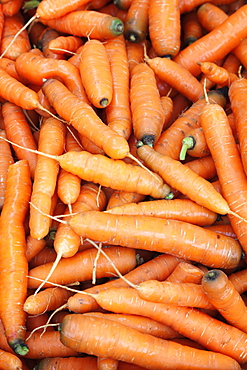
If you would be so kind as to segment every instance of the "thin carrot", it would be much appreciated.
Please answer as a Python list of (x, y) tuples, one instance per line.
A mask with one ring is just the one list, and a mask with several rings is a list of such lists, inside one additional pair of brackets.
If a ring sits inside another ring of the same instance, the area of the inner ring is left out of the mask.
[(157, 87), (154, 73), (150, 67), (144, 63), (140, 63), (134, 67), (132, 71), (130, 85), (130, 97), (133, 128), (134, 134), (137, 140), (149, 145), (152, 146), (156, 143), (162, 131), (164, 123), (164, 118), (163, 109), (161, 104), (159, 92)]
[(91, 10), (84, 10), (80, 11), (73, 11), (65, 15), (55, 19), (48, 20), (43, 18), (39, 18), (40, 22), (60, 32), (70, 34), (81, 37), (88, 37), (90, 34), (90, 38), (102, 40), (103, 39), (110, 39), (123, 34), (124, 29), (124, 25), (122, 21), (115, 17), (95, 11)]
[[(110, 357), (119, 360), (125, 361), (146, 367), (148, 369), (165, 369), (174, 369), (178, 368), (183, 369), (200, 369), (203, 367), (201, 356), (204, 358), (205, 368), (210, 369), (240, 369), (238, 363), (229, 357), (214, 353), (190, 348), (174, 343), (145, 334), (140, 333), (134, 329), (125, 327), (124, 325), (105, 319), (84, 316), (79, 314), (75, 315), (67, 315), (64, 319), (60, 327), (60, 339), (62, 343), (72, 349), (101, 357)], [(105, 340), (95, 342), (96, 329), (99, 325), (105, 336)], [(143, 351), (143, 348), (148, 346), (150, 351)], [(171, 357), (167, 356), (168, 350)], [(80, 335), (83, 330), (84, 336)], [(128, 340), (124, 341), (127, 336)]]
[(132, 71), (135, 66), (143, 61), (144, 55), (144, 44), (147, 49), (147, 44), (146, 39), (145, 41), (138, 43), (134, 43), (127, 41), (126, 42), (126, 48), (128, 61), (130, 76), (132, 72)]
[(149, 8), (149, 33), (152, 45), (158, 55), (163, 57), (172, 58), (176, 56), (180, 49), (180, 45), (181, 27), (180, 20), (179, 1), (175, 0), (169, 1), (151, 0)]
[[(207, 104), (204, 108), (200, 117), (200, 122), (204, 132), (206, 139), (208, 145), (215, 163), (219, 180), (221, 185), (223, 195), (232, 210), (240, 215), (244, 218), (246, 217), (245, 205), (247, 193), (247, 184), (246, 177), (240, 155), (225, 112), (224, 109), (217, 104)], [(245, 250), (246, 242), (246, 223), (231, 215), (229, 215), (231, 223), (241, 245)]]
[(202, 280), (202, 286), (205, 293), (208, 299), (227, 321), (228, 323), (246, 333), (247, 331), (246, 319), (247, 315), (247, 309), (245, 303), (236, 289), (225, 273), (221, 270), (214, 269), (216, 270), (209, 270), (204, 276)]
[[(6, 134), (8, 139), (25, 147), (31, 148), (35, 150), (37, 146), (33, 137), (32, 132), (30, 126), (27, 121), (23, 111), (20, 107), (14, 104), (6, 101), (3, 105), (2, 110), (4, 121), (4, 125)], [(18, 159), (27, 159), (28, 161), (32, 177), (33, 177), (37, 162), (37, 154), (15, 147), (14, 150)]]
[[(195, 76), (199, 75), (200, 71), (200, 68), (197, 63), (205, 61), (214, 61), (220, 59), (225, 56), (235, 48), (241, 41), (247, 37), (247, 29), (242, 26), (246, 23), (247, 13), (247, 5), (244, 5), (234, 13), (227, 18), (222, 24), (199, 39), (178, 53), (174, 60), (177, 63), (190, 71)], [(234, 32), (231, 31), (234, 27)]]
[(149, 14), (149, 10), (150, 0), (141, 1), (137, 0), (132, 0), (130, 7), (129, 7), (125, 21), (125, 26), (124, 33), (127, 40), (133, 43), (139, 43), (145, 40), (148, 32)]
[(7, 174), (9, 166), (14, 163), (14, 160), (12, 155), (10, 146), (8, 142), (4, 140), (1, 140), (2, 137), (6, 138), (6, 134), (4, 130), (0, 130), (0, 207), (1, 209), (4, 203), (6, 184)]
[(23, 305), (27, 295), (27, 281), (28, 265), (25, 253), (26, 242), (25, 237), (24, 221), (27, 213), (31, 194), (31, 182), (29, 166), (27, 160), (22, 160), (10, 165), (6, 182), (5, 199), (1, 214), (0, 223), (1, 234), (0, 245), (0, 249), (1, 257), (0, 261), (1, 267), (1, 286), (0, 291), (1, 301), (5, 303), (0, 309), (0, 314), (5, 330), (8, 343), (15, 352), (20, 355), (24, 355), (28, 352), (28, 348), (25, 342), (25, 320), (26, 316), (23, 309)]
[(127, 52), (126, 47), (126, 43), (124, 38), (122, 35), (113, 39), (107, 40), (104, 45), (105, 45), (110, 62), (111, 71), (113, 80), (113, 96), (111, 102), (106, 109), (106, 121), (109, 127), (115, 131), (121, 136), (128, 140), (131, 134), (132, 130), (132, 122), (130, 105), (129, 90), (129, 79), (130, 73), (129, 73)]
[(159, 200), (139, 202), (136, 204), (132, 202), (124, 205), (116, 206), (110, 209), (108, 206), (106, 213), (114, 214), (131, 215), (137, 215), (150, 216), (169, 219), (169, 218), (187, 222), (201, 226), (210, 225), (214, 223), (217, 218), (217, 214), (207, 209), (188, 199), (176, 199), (172, 200)]
[[(104, 243), (108, 243), (112, 245), (120, 245), (132, 248), (146, 249), (164, 253), (169, 253), (178, 257), (188, 259), (216, 267), (216, 265), (223, 267), (229, 265), (238, 265), (241, 255), (241, 249), (239, 243), (235, 240), (191, 224), (182, 221), (161, 219), (147, 216), (126, 216), (109, 214), (102, 212), (90, 211), (71, 217), (69, 224), (75, 232), (85, 238), (93, 239)], [(93, 226), (90, 224), (93, 219)], [(164, 230), (161, 234), (159, 230)]]
[(81, 38), (74, 36), (70, 35), (72, 36), (59, 36), (49, 42), (49, 48), (52, 52), (56, 54), (60, 54), (71, 55), (71, 53), (75, 53), (79, 47), (83, 45), (83, 41)]
[(223, 67), (219, 66), (216, 64), (212, 62), (199, 62), (198, 64), (200, 65), (201, 71), (209, 80), (216, 84), (218, 84), (222, 86), (230, 86), (233, 81), (238, 80), (238, 76), (236, 74), (229, 72)]
[(113, 84), (108, 55), (103, 43), (101, 41), (94, 39), (96, 40), (88, 40), (84, 45), (80, 54), (80, 63), (79, 67), (81, 79), (86, 92), (89, 99), (94, 106), (100, 108), (104, 108), (109, 105), (112, 99), (113, 89)]
[(145, 195), (140, 194), (135, 192), (117, 191), (114, 191), (113, 193), (108, 200), (106, 209), (109, 210), (109, 209), (117, 207), (123, 205), (123, 204), (136, 203), (140, 202), (145, 199)]
[[(58, 163), (52, 159), (39, 155), (34, 175), (34, 181), (31, 202), (37, 207), (50, 215), (51, 204), (51, 200), (55, 190), (59, 168)], [(46, 153), (59, 155), (63, 153), (65, 130), (64, 125), (59, 121), (52, 117), (45, 120), (41, 125), (38, 148), (42, 151)], [(50, 225), (50, 220), (31, 206), (29, 224), (31, 236), (37, 239), (42, 239), (48, 234)]]

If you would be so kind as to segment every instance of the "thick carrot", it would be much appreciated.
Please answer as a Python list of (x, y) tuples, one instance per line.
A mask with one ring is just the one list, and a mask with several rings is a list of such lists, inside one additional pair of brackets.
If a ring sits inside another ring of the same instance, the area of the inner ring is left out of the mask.
[(203, 157), (208, 156), (211, 154), (207, 144), (206, 141), (204, 133), (201, 127), (197, 127), (189, 131), (182, 141), (182, 146), (180, 154), (180, 160), (185, 160), (186, 154), (188, 154), (193, 157)]
[[(191, 224), (182, 221), (161, 219), (145, 216), (127, 216), (108, 214), (103, 212), (89, 211), (72, 217), (69, 224), (78, 235), (105, 243), (125, 246), (131, 248), (147, 249), (163, 253), (169, 253), (173, 255), (202, 263), (209, 266), (219, 266), (222, 268), (230, 265), (237, 266), (241, 257), (241, 249), (239, 243), (235, 240)], [(162, 234), (159, 230), (163, 230)], [(91, 225), (93, 219), (93, 225)]]
[(103, 308), (112, 312), (119, 313), (140, 315), (151, 318), (170, 326), (184, 336), (200, 344), (205, 348), (216, 352), (224, 354), (233, 358), (241, 364), (246, 362), (247, 353), (246, 349), (247, 335), (238, 329), (214, 318), (194, 308), (181, 307), (150, 302), (141, 299), (135, 289), (122, 287), (117, 289), (113, 288), (99, 293), (95, 297), (99, 305)]
[(151, 41), (153, 47), (158, 55), (165, 57), (172, 58), (176, 56), (180, 49), (180, 42), (181, 30), (180, 19), (179, 2), (178, 0), (166, 1), (155, 0), (151, 0), (149, 8), (149, 34)]
[(62, 202), (67, 205), (71, 208), (71, 204), (72, 204), (76, 201), (78, 197), (80, 192), (81, 180), (78, 176), (72, 174), (66, 171), (61, 168), (58, 177), (57, 185), (57, 189), (58, 195)]
[[(199, 122), (198, 122), (202, 108), (205, 106), (206, 102), (205, 98), (200, 99), (184, 112), (172, 123), (170, 127), (163, 132), (157, 142), (153, 149), (157, 150), (160, 153), (170, 156), (171, 158), (178, 159), (182, 144), (182, 141), (185, 136), (193, 127), (199, 127)], [(210, 91), (208, 95), (210, 100), (217, 102), (223, 106), (225, 106), (226, 102), (223, 92), (218, 90), (213, 90), (215, 91)]]
[(1, 236), (0, 241), (0, 250), (1, 256), (0, 260), (1, 278), (1, 284), (0, 293), (1, 301), (5, 303), (0, 309), (0, 314), (5, 330), (7, 339), (9, 344), (17, 354), (23, 355), (28, 352), (28, 348), (25, 342), (25, 320), (26, 316), (23, 309), (23, 305), (27, 295), (27, 281), (28, 265), (25, 253), (26, 242), (25, 237), (24, 221), (28, 211), (31, 192), (31, 182), (29, 166), (27, 160), (21, 160), (9, 166), (6, 184), (5, 199), (1, 214), (0, 223)]
[(52, 28), (46, 27), (44, 31), (41, 34), (39, 38), (38, 45), (43, 54), (44, 57), (46, 58), (59, 60), (63, 59), (62, 60), (66, 59), (64, 54), (57, 54), (50, 50), (49, 46), (50, 42), (59, 37), (60, 33)]
[(231, 282), (236, 290), (241, 294), (245, 292), (247, 290), (247, 286), (246, 284), (247, 280), (246, 278), (247, 274), (247, 270), (245, 267), (243, 270), (237, 271), (229, 275), (228, 277)]
[(72, 36), (59, 36), (49, 42), (49, 48), (52, 52), (56, 54), (60, 54), (71, 55), (71, 53), (75, 53), (79, 47), (83, 45), (83, 41), (81, 38), (74, 36), (70, 35)]
[[(6, 134), (8, 139), (23, 146), (28, 148), (37, 149), (37, 146), (33, 137), (30, 125), (29, 125), (22, 109), (18, 106), (14, 104), (6, 101), (3, 105), (2, 110), (4, 121), (4, 125)], [(14, 150), (18, 159), (27, 159), (28, 161), (32, 177), (33, 177), (37, 162), (37, 154), (15, 147)]]
[[(172, 256), (168, 254), (161, 254), (149, 261), (137, 267), (125, 275), (125, 278), (135, 284), (137, 284), (148, 279), (165, 280), (174, 269), (180, 261), (179, 258)], [(95, 299), (89, 295), (84, 295), (77, 293), (68, 299), (68, 306), (69, 310), (75, 312), (80, 313), (92, 311), (99, 307)], [(119, 278), (84, 290), (89, 293), (98, 293), (102, 290), (106, 290), (112, 287), (116, 287), (127, 286), (127, 282)]]
[(136, 139), (148, 145), (153, 146), (157, 141), (162, 131), (164, 123), (164, 116), (163, 109), (161, 104), (160, 97), (155, 78), (155, 75), (152, 69), (144, 63), (140, 63), (134, 67), (132, 71), (130, 85), (130, 97), (132, 116), (133, 129)]
[(112, 214), (133, 215), (137, 215), (150, 216), (169, 219), (169, 218), (187, 222), (197, 225), (201, 226), (210, 225), (214, 223), (217, 218), (217, 214), (199, 205), (192, 201), (187, 199), (175, 199), (173, 200), (163, 200), (149, 201), (136, 203), (131, 203), (114, 207), (110, 209), (108, 208), (106, 212)]
[(12, 155), (10, 146), (8, 142), (4, 140), (1, 140), (2, 137), (6, 138), (6, 134), (4, 130), (0, 130), (0, 209), (1, 209), (4, 203), (4, 201), (6, 185), (7, 174), (9, 166), (14, 163), (14, 160)]
[(205, 293), (208, 299), (221, 314), (225, 318), (228, 323), (246, 333), (247, 331), (246, 319), (247, 315), (247, 309), (244, 301), (241, 297), (239, 293), (223, 271), (215, 269), (216, 270), (209, 270), (204, 276), (202, 280), (202, 286)]
[[(134, 329), (126, 327), (119, 323), (104, 319), (92, 317), (77, 314), (75, 315), (67, 315), (64, 319), (60, 327), (60, 339), (63, 344), (75, 350), (102, 357), (110, 357), (119, 360), (125, 361), (151, 369), (202, 369), (203, 367), (207, 369), (239, 369), (240, 367), (237, 362), (227, 356), (210, 352), (186, 347), (173, 342), (140, 333)], [(95, 342), (95, 337), (99, 325), (100, 329), (105, 339)], [(203, 364), (201, 357), (203, 355)], [(149, 348), (148, 352), (145, 348)]]
[(63, 33), (70, 34), (81, 37), (86, 37), (90, 34), (90, 38), (102, 40), (103, 39), (109, 39), (113, 38), (122, 34), (124, 30), (124, 26), (123, 22), (119, 19), (115, 17), (95, 11), (91, 10), (83, 10), (81, 11), (73, 11), (65, 15), (55, 19), (48, 20), (43, 18), (39, 18), (40, 22), (58, 31)]
[[(227, 18), (222, 24), (193, 43), (178, 53), (174, 60), (177, 63), (190, 71), (193, 75), (197, 76), (200, 72), (200, 68), (197, 63), (205, 61), (214, 61), (220, 59), (226, 55), (239, 45), (240, 42), (247, 37), (247, 29), (242, 26), (246, 23), (247, 15), (247, 5), (244, 5), (234, 13)], [(231, 31), (234, 27), (234, 32)]]
[(145, 57), (146, 63), (153, 69), (155, 73), (160, 79), (168, 84), (186, 97), (193, 102), (195, 102), (203, 96), (203, 87), (201, 83), (187, 70), (182, 66), (167, 58), (155, 57), (157, 58), (151, 58)]
[(129, 79), (130, 73), (129, 73), (127, 52), (126, 47), (126, 43), (124, 38), (121, 34), (121, 36), (108, 40), (105, 43), (106, 50), (109, 57), (110, 64), (113, 81), (113, 96), (111, 102), (106, 109), (106, 121), (109, 127), (111, 128), (121, 136), (128, 140), (131, 134), (132, 130), (132, 122), (130, 104)]
[[(33, 191), (32, 192), (31, 203), (47, 214), (50, 214), (51, 210), (51, 200), (56, 188), (57, 179), (59, 168), (58, 164), (55, 160), (39, 155), (34, 175)], [(43, 152), (58, 155), (62, 154), (64, 147), (64, 143), (65, 129), (63, 123), (52, 117), (45, 120), (41, 125), (38, 148)], [(40, 213), (37, 209), (31, 206), (29, 224), (31, 236), (37, 239), (43, 239), (49, 232), (50, 222), (49, 218)]]
[[(81, 252), (79, 252), (74, 256), (60, 260), (55, 270), (49, 280), (50, 282), (62, 284), (69, 284), (78, 281), (90, 280), (92, 277), (92, 272), (97, 252), (97, 250), (92, 248)], [(115, 247), (113, 246), (106, 249), (106, 253), (113, 262), (122, 272), (124, 274), (128, 272), (134, 268), (136, 264), (136, 253), (134, 249), (129, 248)], [(52, 263), (47, 263), (30, 270), (29, 273), (29, 281), (28, 285), (30, 289), (37, 288), (41, 282), (37, 280), (31, 278), (33, 278), (45, 279), (52, 266)], [(98, 260), (96, 272), (97, 278), (106, 277), (111, 277), (113, 272), (115, 271), (107, 259), (101, 255)], [(43, 286), (46, 287), (51, 287), (48, 283)], [(70, 272), (72, 268), (73, 274)]]
[(125, 26), (124, 33), (127, 40), (133, 43), (139, 43), (145, 40), (148, 32), (149, 16), (149, 10), (150, 0), (141, 1), (137, 0), (132, 0), (130, 7), (129, 7), (125, 21)]
[(192, 11), (184, 14), (181, 19), (181, 23), (183, 42), (185, 47), (189, 45), (199, 39), (203, 34), (203, 30), (201, 24), (200, 24), (198, 19), (196, 10)]
[(108, 55), (103, 43), (101, 41), (94, 39), (96, 40), (88, 40), (84, 45), (80, 54), (80, 63), (79, 67), (81, 79), (86, 92), (89, 99), (94, 106), (98, 108), (104, 108), (109, 105), (112, 99), (113, 89), (113, 82)]
[[(245, 218), (247, 217), (246, 210), (244, 205), (246, 201), (247, 191), (247, 182), (240, 155), (225, 112), (224, 109), (217, 104), (208, 104), (204, 108), (201, 115), (200, 120), (211, 154), (214, 160), (223, 195), (232, 210), (238, 213), (241, 217)], [(246, 228), (246, 222), (240, 220), (234, 216), (229, 215), (231, 223), (241, 245), (245, 250), (247, 237)]]
[(11, 16), (4, 16), (4, 25), (2, 33), (1, 44), (0, 50), (1, 56), (5, 55), (4, 56), (12, 60), (14, 60), (20, 55), (24, 52), (28, 52), (31, 48), (30, 41), (29, 43), (28, 33), (25, 29), (16, 37), (17, 32), (21, 30), (25, 23), (22, 14), (19, 12)]

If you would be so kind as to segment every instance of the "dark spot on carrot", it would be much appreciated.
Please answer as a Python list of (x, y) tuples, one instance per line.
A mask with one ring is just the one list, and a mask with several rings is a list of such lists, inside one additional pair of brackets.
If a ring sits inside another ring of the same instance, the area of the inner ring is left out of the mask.
[(211, 270), (207, 272), (204, 276), (204, 279), (209, 280), (211, 280), (212, 281), (217, 279), (220, 273), (219, 271), (215, 269), (216, 270)]

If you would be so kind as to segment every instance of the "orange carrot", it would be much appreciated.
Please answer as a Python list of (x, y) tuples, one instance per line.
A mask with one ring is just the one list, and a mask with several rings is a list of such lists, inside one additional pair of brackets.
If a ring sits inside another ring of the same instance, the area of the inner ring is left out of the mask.
[(4, 15), (11, 16), (15, 15), (16, 13), (20, 11), (24, 3), (24, 0), (12, 0), (6, 4), (3, 4), (3, 11)]
[(121, 191), (114, 191), (108, 200), (106, 209), (108, 210), (122, 205), (132, 203), (136, 203), (140, 202), (145, 199), (145, 195), (139, 194), (140, 193)]
[[(59, 168), (58, 163), (52, 159), (42, 156), (38, 156), (37, 165), (35, 171), (33, 188), (31, 200), (32, 204), (49, 215), (51, 211), (51, 200), (55, 190)], [(64, 147), (64, 141), (65, 129), (62, 123), (54, 118), (48, 118), (41, 125), (38, 148), (43, 152), (50, 154), (54, 154), (58, 155), (62, 154)], [(30, 218), (29, 223), (31, 236), (37, 239), (42, 239), (49, 233), (50, 219), (42, 214), (33, 207), (30, 208)]]
[(148, 145), (153, 146), (157, 141), (162, 131), (164, 123), (164, 118), (163, 109), (161, 104), (159, 92), (157, 87), (154, 73), (150, 67), (144, 63), (140, 63), (134, 67), (132, 71), (130, 85), (130, 97), (132, 116), (133, 129), (136, 139)]
[(1, 214), (0, 223), (1, 236), (0, 241), (0, 249), (1, 257), (0, 261), (1, 275), (1, 282), (0, 295), (1, 299), (4, 304), (0, 309), (0, 314), (4, 327), (8, 343), (15, 352), (20, 355), (24, 355), (28, 352), (28, 348), (25, 342), (25, 322), (26, 316), (23, 309), (23, 305), (27, 295), (27, 281), (28, 265), (25, 253), (26, 242), (25, 237), (24, 221), (28, 210), (31, 193), (31, 182), (29, 166), (27, 160), (21, 160), (9, 166), (6, 184), (5, 199)]
[(4, 350), (0, 349), (0, 366), (2, 370), (21, 370), (22, 368), (22, 363), (20, 359), (15, 355)]
[(221, 67), (214, 63), (210, 62), (201, 62), (197, 63), (200, 65), (201, 70), (208, 79), (214, 83), (223, 86), (230, 86), (232, 82), (238, 79), (238, 77), (236, 74), (228, 72), (224, 67)]
[(186, 199), (176, 199), (172, 200), (159, 200), (139, 202), (136, 204), (132, 202), (124, 205), (116, 206), (110, 209), (108, 207), (106, 212), (112, 214), (132, 215), (137, 215), (150, 216), (169, 219), (169, 218), (187, 222), (197, 225), (201, 226), (210, 225), (214, 223), (217, 218), (217, 214), (205, 208), (190, 200)]
[(80, 46), (84, 44), (81, 38), (74, 36), (70, 35), (72, 36), (59, 36), (49, 42), (49, 48), (53, 53), (57, 54), (61, 54), (70, 55), (71, 53), (75, 53)]
[[(131, 248), (147, 249), (163, 253), (169, 253), (175, 256), (210, 265), (224, 267), (238, 265), (241, 257), (241, 249), (239, 243), (235, 240), (194, 225), (182, 221), (161, 219), (147, 216), (127, 216), (108, 214), (103, 212), (93, 211), (88, 211), (74, 216), (70, 219), (69, 224), (75, 232), (83, 237), (106, 243), (125, 246)], [(159, 230), (164, 230), (161, 234)], [(93, 219), (93, 226), (91, 223)]]
[(46, 246), (46, 241), (45, 239), (41, 239), (39, 240), (35, 239), (29, 235), (28, 236), (26, 239), (26, 256), (28, 263)]
[[(238, 46), (241, 41), (247, 37), (247, 31), (243, 24), (245, 24), (247, 15), (247, 5), (244, 5), (234, 13), (228, 17), (225, 21), (216, 28), (205, 35), (178, 53), (174, 60), (177, 63), (190, 71), (195, 76), (200, 75), (200, 67), (198, 66), (198, 62), (206, 61), (210, 62), (221, 59)], [(235, 31), (232, 32), (233, 27)]]
[(180, 160), (185, 160), (186, 153), (193, 157), (201, 157), (208, 156), (210, 155), (210, 151), (206, 142), (205, 136), (201, 127), (197, 127), (188, 132), (188, 133), (184, 138), (182, 141), (182, 146), (180, 154)]
[(113, 87), (112, 77), (110, 67), (109, 59), (105, 48), (103, 44), (98, 40), (88, 40), (84, 45), (80, 54), (80, 63), (79, 68), (82, 82), (85, 89), (88, 97), (92, 104), (96, 107), (100, 108), (104, 108), (109, 105), (112, 99)]
[(179, 1), (175, 0), (169, 1), (151, 0), (149, 8), (149, 33), (152, 45), (158, 55), (165, 57), (172, 58), (176, 56), (180, 49), (180, 39), (181, 29), (180, 20)]
[[(27, 121), (22, 109), (14, 104), (6, 101), (3, 105), (2, 110), (4, 121), (5, 131), (8, 139), (23, 146), (28, 148), (37, 149), (37, 147), (33, 137), (31, 129)], [(28, 161), (32, 177), (33, 177), (37, 162), (37, 154), (15, 147), (14, 150), (18, 159), (27, 159)]]
[(65, 55), (61, 54), (57, 54), (50, 50), (49, 46), (50, 42), (58, 37), (59, 37), (60, 33), (53, 29), (48, 27), (45, 29), (40, 36), (39, 41), (40, 48), (43, 53), (43, 56), (47, 58), (54, 59), (58, 60), (65, 59)]
[(71, 208), (71, 205), (76, 201), (78, 197), (80, 192), (81, 180), (78, 176), (72, 174), (66, 171), (61, 168), (59, 173), (58, 176), (57, 185), (57, 189), (58, 195), (62, 202), (67, 205)]
[(0, 130), (0, 209), (1, 209), (4, 203), (6, 184), (7, 174), (9, 166), (14, 163), (14, 161), (9, 143), (4, 140), (1, 140), (2, 137), (6, 138), (6, 134), (4, 130)]
[[(206, 363), (205, 368), (210, 369), (240, 369), (239, 364), (228, 356), (186, 347), (174, 342), (168, 341), (145, 334), (140, 333), (134, 329), (126, 327), (119, 323), (104, 319), (76, 314), (77, 315), (67, 315), (64, 319), (60, 327), (60, 339), (62, 343), (72, 349), (101, 357), (108, 357), (119, 360), (125, 361), (146, 367), (148, 369), (164, 369), (164, 364), (166, 369), (189, 369), (202, 369), (202, 363), (201, 356), (203, 356), (203, 363)], [(96, 329), (99, 325), (105, 336), (105, 340), (95, 342)], [(145, 346), (149, 347), (151, 351), (142, 351)], [(171, 358), (167, 356), (168, 350)], [(84, 335), (80, 335), (83, 331)], [(127, 341), (124, 340), (127, 336)]]
[(148, 32), (149, 14), (149, 10), (150, 0), (141, 1), (137, 0), (132, 0), (130, 7), (129, 7), (125, 21), (125, 26), (124, 33), (127, 40), (133, 43), (139, 43), (144, 40), (145, 40)]
[(204, 276), (202, 280), (202, 286), (205, 293), (208, 299), (220, 313), (227, 321), (228, 323), (246, 333), (247, 331), (246, 319), (247, 315), (247, 308), (245, 303), (236, 289), (225, 273), (223, 271), (215, 269), (216, 270), (209, 270)]
[(192, 263), (184, 262), (180, 262), (175, 268), (165, 281), (168, 282), (172, 282), (177, 283), (181, 282), (188, 283), (192, 283), (199, 284), (203, 275), (203, 271), (198, 267), (191, 264)]
[(189, 45), (199, 39), (203, 34), (203, 30), (201, 24), (200, 24), (198, 19), (196, 9), (192, 11), (184, 14), (181, 20), (181, 26), (182, 30), (183, 40), (185, 47)]

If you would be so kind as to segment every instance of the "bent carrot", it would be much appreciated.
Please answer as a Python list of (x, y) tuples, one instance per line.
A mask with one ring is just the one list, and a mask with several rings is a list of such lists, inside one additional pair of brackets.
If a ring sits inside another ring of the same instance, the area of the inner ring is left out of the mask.
[(1, 214), (0, 223), (1, 236), (0, 239), (0, 250), (1, 256), (0, 260), (1, 278), (0, 296), (1, 300), (5, 304), (0, 307), (0, 314), (4, 327), (8, 343), (15, 352), (20, 355), (24, 355), (28, 352), (28, 348), (25, 342), (25, 323), (26, 315), (23, 309), (23, 305), (27, 295), (27, 281), (28, 265), (25, 253), (26, 242), (25, 237), (24, 221), (28, 211), (31, 194), (31, 182), (29, 166), (27, 160), (21, 160), (9, 166), (6, 184), (5, 199)]
[(205, 293), (208, 299), (227, 321), (228, 323), (246, 333), (247, 331), (246, 321), (247, 313), (247, 309), (245, 303), (236, 289), (228, 277), (223, 271), (214, 269), (207, 272), (204, 276), (202, 280), (202, 286)]
[[(166, 369), (189, 369), (202, 369), (201, 356), (204, 356), (205, 369), (239, 369), (240, 367), (236, 361), (227, 356), (214, 353), (186, 347), (173, 342), (162, 339), (156, 338), (147, 334), (140, 333), (134, 329), (126, 327), (119, 323), (104, 319), (76, 314), (77, 315), (68, 315), (64, 318), (60, 328), (60, 339), (62, 343), (72, 349), (101, 357), (108, 357), (119, 360), (125, 361), (146, 367), (148, 369), (164, 369), (164, 364)], [(95, 342), (96, 328), (100, 326), (102, 331), (105, 335), (105, 340)], [(151, 349), (148, 351), (143, 351), (147, 346)], [(167, 356), (168, 350), (171, 357)], [(124, 339), (127, 335), (128, 341)]]
[[(235, 240), (194, 225), (182, 221), (161, 219), (145, 216), (126, 216), (109, 214), (102, 212), (90, 211), (71, 217), (69, 224), (75, 232), (83, 237), (106, 243), (113, 245), (120, 245), (131, 248), (136, 248), (164, 253), (169, 253), (175, 256), (188, 259), (216, 267), (216, 265), (223, 267), (229, 265), (237, 266), (241, 257), (241, 249), (239, 243)], [(93, 218), (93, 226), (90, 224)], [(163, 230), (162, 234), (159, 230)]]

